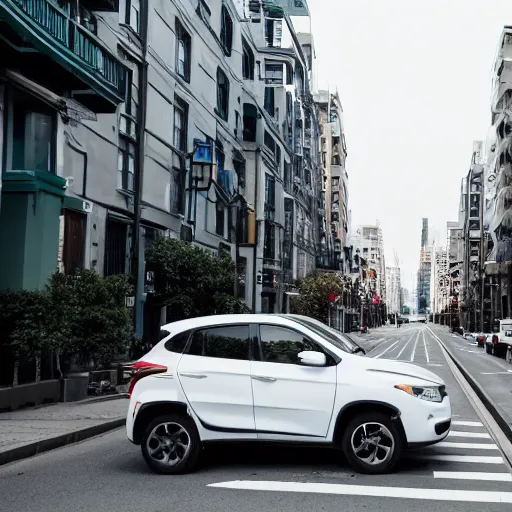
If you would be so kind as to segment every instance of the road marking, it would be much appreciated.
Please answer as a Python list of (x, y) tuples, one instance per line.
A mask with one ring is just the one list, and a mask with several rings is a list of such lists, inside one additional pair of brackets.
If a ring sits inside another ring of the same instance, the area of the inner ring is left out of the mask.
[(329, 494), (353, 496), (364, 496), (398, 498), (404, 498), (424, 500), (495, 503), (512, 503), (512, 492), (481, 491), (446, 489), (434, 489), (354, 485), (318, 483), (292, 482), (239, 480), (209, 484), (208, 487), (243, 490), (300, 493)]
[(447, 462), (479, 463), (486, 464), (503, 464), (504, 462), (502, 457), (496, 456), (479, 456), (457, 455), (445, 455), (423, 454), (418, 454), (412, 458), (416, 458), (424, 460), (429, 460)]
[(427, 343), (426, 343), (424, 331), (422, 331), (423, 341), (425, 351), (427, 362), (428, 363), (430, 363), (429, 355), (428, 352)]
[(470, 449), (494, 450), (500, 450), (494, 443), (468, 443), (446, 442), (440, 442), (433, 446), (437, 447), (446, 448)]
[(508, 473), (494, 473), (472, 472), (440, 472), (434, 471), (433, 474), (434, 478), (451, 479), (472, 480), (476, 482), (479, 481), (491, 481), (512, 482), (512, 474)]
[(399, 339), (380, 354), (374, 358), (379, 358), (381, 357), (391, 349), (399, 343)]
[(416, 350), (417, 345), (419, 338), (420, 331), (419, 330), (414, 344), (414, 345), (410, 360), (411, 362), (414, 361), (414, 358)]
[(455, 431), (450, 431), (448, 435), (448, 437), (455, 437), (476, 438), (482, 438), (489, 439), (491, 438), (490, 434), (486, 433), (473, 432)]
[(512, 373), (512, 371), (508, 370), (507, 371), (499, 372), (485, 372), (479, 373), (482, 375), (507, 375), (510, 373)]
[(451, 422), (451, 424), (457, 426), (464, 426), (479, 427), (483, 427), (483, 425), (481, 422), (473, 421), (468, 421), (456, 420)]
[(395, 358), (395, 359), (399, 359), (399, 358), (412, 339), (414, 337), (415, 333), (413, 333), (409, 339)]

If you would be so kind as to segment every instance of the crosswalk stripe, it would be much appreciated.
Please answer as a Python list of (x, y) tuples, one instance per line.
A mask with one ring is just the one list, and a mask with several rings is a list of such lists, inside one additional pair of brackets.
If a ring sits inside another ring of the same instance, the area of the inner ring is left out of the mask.
[(434, 478), (441, 479), (450, 479), (471, 480), (476, 482), (481, 481), (489, 481), (512, 482), (512, 474), (508, 473), (495, 473), (473, 472), (442, 472), (434, 471), (433, 474)]
[(479, 427), (483, 427), (483, 425), (481, 422), (473, 421), (467, 421), (457, 420), (453, 420), (452, 423), (452, 425), (456, 426), (460, 426)]
[(479, 456), (457, 455), (446, 455), (424, 454), (418, 454), (414, 457), (424, 460), (429, 460), (447, 462), (479, 463), (488, 464), (503, 464), (504, 462), (502, 457), (496, 456)]
[(472, 449), (493, 450), (497, 450), (499, 449), (496, 444), (492, 443), (467, 443), (445, 442), (440, 442), (433, 446), (438, 447), (445, 448), (468, 449)]
[(266, 481), (247, 481), (238, 480), (209, 484), (208, 487), (243, 490), (300, 493), (333, 494), (338, 495), (363, 496), (397, 498), (404, 498), (420, 500), (425, 500), (491, 503), (512, 503), (512, 492), (503, 492), (449, 489), (437, 489), (394, 487), (336, 484), (300, 482)]
[(444, 441), (433, 446), (441, 448), (454, 448), (474, 450), (500, 450), (494, 443), (451, 443), (448, 441)]
[(472, 432), (454, 431), (450, 431), (448, 435), (448, 437), (457, 437), (474, 438), (489, 439), (491, 438), (489, 434), (487, 433)]

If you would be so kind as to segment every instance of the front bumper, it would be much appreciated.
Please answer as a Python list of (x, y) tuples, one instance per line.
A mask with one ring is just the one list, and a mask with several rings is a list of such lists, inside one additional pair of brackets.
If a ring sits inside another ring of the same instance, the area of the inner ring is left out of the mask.
[(449, 396), (445, 396), (441, 403), (428, 402), (420, 399), (414, 398), (418, 403), (411, 402), (411, 408), (406, 411), (402, 410), (401, 419), (407, 440), (408, 445), (424, 445), (433, 444), (443, 440), (448, 435), (451, 425), (451, 405)]

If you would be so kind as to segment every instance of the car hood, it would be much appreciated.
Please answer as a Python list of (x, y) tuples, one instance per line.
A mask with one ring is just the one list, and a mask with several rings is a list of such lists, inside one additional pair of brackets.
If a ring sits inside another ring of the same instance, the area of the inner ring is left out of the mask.
[(361, 361), (367, 371), (380, 373), (398, 377), (408, 377), (426, 381), (433, 384), (440, 385), (445, 385), (444, 381), (438, 376), (432, 372), (416, 365), (407, 363), (382, 359), (366, 358), (361, 358)]

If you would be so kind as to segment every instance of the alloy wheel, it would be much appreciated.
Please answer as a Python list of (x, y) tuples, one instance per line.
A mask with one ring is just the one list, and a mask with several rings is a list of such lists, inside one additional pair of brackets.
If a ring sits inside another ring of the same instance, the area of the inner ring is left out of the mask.
[(351, 447), (356, 457), (362, 462), (371, 465), (378, 465), (387, 462), (393, 455), (395, 448), (395, 442), (393, 436), (388, 428), (380, 423), (363, 423), (354, 430), (351, 437)]
[(151, 432), (147, 439), (147, 452), (152, 459), (161, 464), (172, 467), (176, 466), (186, 459), (191, 449), (191, 439), (189, 434), (183, 426), (174, 422), (165, 422), (157, 425)]

